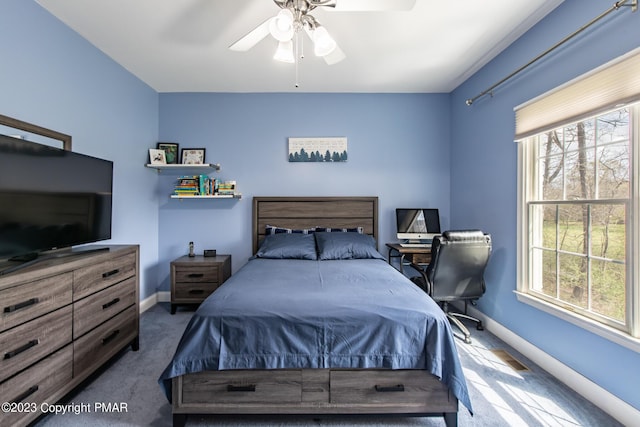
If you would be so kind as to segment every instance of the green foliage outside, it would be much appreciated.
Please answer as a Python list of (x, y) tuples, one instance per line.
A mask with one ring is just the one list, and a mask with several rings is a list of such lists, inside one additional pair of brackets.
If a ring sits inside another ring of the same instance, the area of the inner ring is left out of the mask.
[[(558, 236), (563, 251), (573, 251), (569, 254), (561, 253), (557, 258), (553, 247), (548, 247), (549, 251), (544, 251), (542, 259), (543, 267), (543, 294), (557, 298), (565, 302), (600, 314), (619, 321), (624, 321), (625, 317), (625, 245), (625, 224), (608, 225), (607, 230), (602, 226), (594, 226), (592, 230), (591, 254), (595, 257), (602, 257), (607, 259), (587, 258), (584, 254), (583, 224), (577, 221), (560, 225)], [(546, 246), (556, 240), (556, 229), (554, 221), (545, 221), (543, 238)], [(556, 286), (556, 276), (561, 271), (558, 296)], [(589, 294), (592, 302), (589, 308)], [(605, 246), (607, 253), (602, 253)], [(560, 269), (556, 268), (559, 261)]]

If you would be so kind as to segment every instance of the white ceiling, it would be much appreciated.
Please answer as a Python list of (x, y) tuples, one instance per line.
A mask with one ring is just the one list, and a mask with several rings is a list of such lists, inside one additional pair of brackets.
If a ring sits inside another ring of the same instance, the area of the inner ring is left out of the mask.
[[(324, 60), (313, 55), (311, 41), (305, 40), (306, 55), (299, 63), (299, 88), (295, 87), (295, 66), (272, 60), (277, 43), (270, 35), (247, 52), (235, 52), (228, 49), (230, 45), (268, 18), (273, 16), (281, 9), (271, 0), (36, 0), (46, 9), (118, 63), (159, 92), (412, 92), (425, 93), (450, 92), (562, 2), (562, 0), (418, 0), (411, 11), (360, 12), (332, 11), (319, 7), (311, 13), (330, 33), (346, 55), (346, 59), (334, 65), (327, 65)], [(540, 52), (531, 52), (532, 57)]]

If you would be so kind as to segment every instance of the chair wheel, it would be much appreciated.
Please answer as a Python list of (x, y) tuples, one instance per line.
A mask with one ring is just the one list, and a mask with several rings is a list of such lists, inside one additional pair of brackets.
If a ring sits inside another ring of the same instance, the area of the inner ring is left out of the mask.
[(482, 323), (480, 322), (479, 322), (476, 327), (477, 330), (482, 331), (484, 330), (484, 327)]

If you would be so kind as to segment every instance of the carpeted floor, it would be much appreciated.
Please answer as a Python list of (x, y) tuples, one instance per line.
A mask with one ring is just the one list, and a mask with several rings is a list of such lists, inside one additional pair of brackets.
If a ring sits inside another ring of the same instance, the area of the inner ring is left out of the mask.
[[(536, 366), (488, 332), (472, 330), (472, 345), (458, 340), (458, 348), (474, 407), (474, 417), (462, 406), (459, 412), (459, 426), (620, 426), (614, 419)], [(137, 353), (127, 349), (65, 402), (77, 404), (78, 413), (47, 416), (35, 424), (39, 427), (98, 426), (147, 426), (168, 427), (172, 425), (171, 407), (157, 384), (158, 377), (172, 356), (183, 331), (193, 312), (181, 308), (175, 315), (170, 315), (168, 304), (158, 304), (141, 315), (140, 349)], [(187, 427), (221, 426), (226, 427), (257, 426), (308, 427), (316, 426), (337, 427), (392, 426), (415, 427), (445, 426), (442, 418), (370, 417), (330, 417), (318, 419), (299, 417), (292, 418), (282, 417), (269, 418), (203, 417), (192, 416), (187, 419)], [(501, 350), (529, 369), (522, 371), (516, 371), (506, 359), (499, 357), (494, 350)], [(122, 412), (100, 411), (100, 407), (105, 407), (110, 403), (117, 403)]]

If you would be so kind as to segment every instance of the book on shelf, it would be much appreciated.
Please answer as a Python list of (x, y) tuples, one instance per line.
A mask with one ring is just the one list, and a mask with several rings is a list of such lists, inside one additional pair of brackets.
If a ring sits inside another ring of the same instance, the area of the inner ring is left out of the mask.
[(210, 196), (223, 195), (232, 196), (236, 195), (236, 181), (221, 181), (218, 179), (210, 177), (207, 175), (194, 175), (192, 176), (182, 176), (178, 178), (174, 188), (173, 195), (182, 197), (197, 196)]

